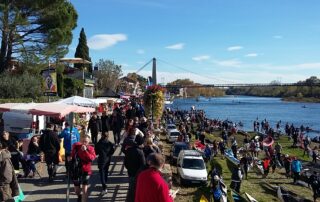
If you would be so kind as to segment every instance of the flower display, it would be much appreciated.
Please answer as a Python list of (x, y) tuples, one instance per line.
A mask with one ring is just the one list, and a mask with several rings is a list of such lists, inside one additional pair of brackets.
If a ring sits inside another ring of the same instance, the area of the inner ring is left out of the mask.
[(144, 99), (145, 112), (147, 116), (152, 116), (152, 113), (155, 120), (160, 120), (161, 117), (163, 112), (164, 106), (165, 97), (164, 94), (164, 90), (161, 86), (157, 85), (151, 85), (153, 86), (149, 86), (144, 94), (143, 101)]

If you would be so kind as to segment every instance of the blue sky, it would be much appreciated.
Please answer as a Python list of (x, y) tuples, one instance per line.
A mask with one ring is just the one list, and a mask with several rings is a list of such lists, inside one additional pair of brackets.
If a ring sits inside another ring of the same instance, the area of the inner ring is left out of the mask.
[[(108, 59), (122, 65), (124, 74), (136, 71), (155, 56), (158, 60), (158, 82), (169, 82), (176, 79), (189, 78), (200, 83), (266, 83), (276, 79), (282, 82), (294, 82), (305, 79), (313, 75), (320, 77), (320, 1), (316, 0), (303, 1), (299, 0), (205, 0), (71, 0), (79, 14), (78, 26), (74, 31), (74, 39), (70, 47), (69, 57), (73, 57), (78, 41), (80, 29), (84, 27), (90, 49), (90, 55), (94, 63), (101, 59)], [(152, 67), (149, 65), (139, 73), (145, 76), (150, 76)]]

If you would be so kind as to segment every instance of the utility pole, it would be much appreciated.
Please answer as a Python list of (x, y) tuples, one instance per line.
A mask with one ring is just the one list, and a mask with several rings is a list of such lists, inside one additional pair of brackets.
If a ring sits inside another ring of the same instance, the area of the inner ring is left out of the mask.
[(153, 85), (157, 85), (156, 70), (156, 58), (153, 58), (153, 62), (152, 75), (152, 83)]

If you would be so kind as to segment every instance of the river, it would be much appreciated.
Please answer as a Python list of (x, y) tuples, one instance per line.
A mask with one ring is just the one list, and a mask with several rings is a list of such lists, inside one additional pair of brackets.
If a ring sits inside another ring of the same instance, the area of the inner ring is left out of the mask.
[[(302, 125), (307, 126), (315, 130), (320, 131), (320, 127), (319, 123), (320, 119), (320, 103), (312, 103), (290, 102), (283, 101), (279, 98), (244, 96), (223, 96), (225, 97), (210, 98), (200, 97), (198, 101), (194, 98), (178, 98), (174, 100), (172, 107), (174, 109), (183, 109), (190, 110), (190, 106), (194, 106), (198, 109), (201, 109), (205, 111), (208, 118), (212, 119), (216, 118), (224, 120), (228, 119), (234, 122), (243, 122), (243, 130), (249, 131), (253, 131), (253, 121), (257, 119), (261, 122), (265, 118), (271, 125), (274, 129), (276, 124), (281, 119), (281, 128), (284, 132), (284, 127), (287, 121), (289, 124), (293, 123), (295, 127), (300, 127)], [(309, 133), (310, 136), (320, 135), (317, 133)]]

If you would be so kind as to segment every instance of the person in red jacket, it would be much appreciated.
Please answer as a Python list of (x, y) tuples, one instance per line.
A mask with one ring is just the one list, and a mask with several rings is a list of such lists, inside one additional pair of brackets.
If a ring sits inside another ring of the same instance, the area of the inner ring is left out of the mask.
[[(93, 147), (89, 145), (90, 140), (90, 136), (86, 135), (82, 140), (82, 142), (78, 142), (72, 145), (71, 157), (74, 159), (78, 158), (79, 162), (79, 165), (78, 163), (79, 168), (78, 173), (74, 174), (73, 179), (74, 186), (75, 188), (75, 192), (78, 196), (78, 201), (86, 202), (87, 200), (87, 192), (88, 184), (90, 176), (92, 173), (91, 166), (92, 162), (96, 157), (95, 151)], [(82, 197), (81, 195), (81, 191), (80, 186), (82, 183)]]
[(155, 202), (173, 202), (173, 196), (170, 195), (168, 185), (162, 177), (160, 172), (159, 170), (163, 167), (164, 163), (164, 159), (161, 154), (153, 153), (148, 156), (147, 163), (149, 164), (149, 168), (141, 172), (138, 176), (136, 186), (135, 198), (135, 202), (148, 202), (146, 201)]

